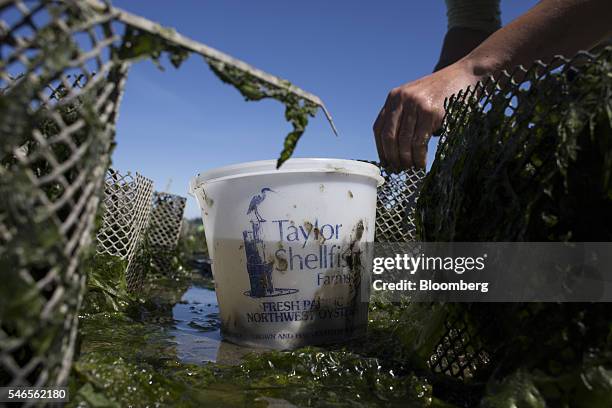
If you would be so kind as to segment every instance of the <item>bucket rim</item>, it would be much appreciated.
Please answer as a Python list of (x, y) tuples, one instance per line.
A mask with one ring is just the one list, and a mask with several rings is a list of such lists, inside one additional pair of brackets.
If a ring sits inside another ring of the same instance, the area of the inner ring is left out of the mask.
[(291, 158), (284, 163), (280, 169), (276, 169), (276, 160), (265, 160), (255, 161), (233, 164), (216, 168), (200, 173), (190, 180), (190, 194), (194, 194), (195, 189), (205, 183), (217, 182), (237, 178), (270, 174), (303, 173), (337, 173), (355, 175), (368, 177), (376, 180), (378, 188), (384, 183), (384, 179), (378, 166), (368, 162), (345, 159), (321, 158)]

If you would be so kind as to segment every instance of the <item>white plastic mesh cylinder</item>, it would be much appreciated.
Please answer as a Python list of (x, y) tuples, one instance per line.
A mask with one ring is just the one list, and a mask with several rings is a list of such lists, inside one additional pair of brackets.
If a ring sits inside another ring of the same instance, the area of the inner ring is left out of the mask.
[(134, 264), (136, 254), (146, 238), (148, 225), (151, 213), (153, 192), (153, 182), (137, 173), (133, 176), (130, 172), (122, 174), (115, 170), (109, 169), (105, 181), (105, 192), (102, 204), (103, 210), (103, 218), (102, 225), (97, 234), (97, 253), (106, 254), (118, 257), (127, 261), (126, 278), (128, 289), (132, 291), (136, 290), (141, 286), (143, 277), (140, 268)]

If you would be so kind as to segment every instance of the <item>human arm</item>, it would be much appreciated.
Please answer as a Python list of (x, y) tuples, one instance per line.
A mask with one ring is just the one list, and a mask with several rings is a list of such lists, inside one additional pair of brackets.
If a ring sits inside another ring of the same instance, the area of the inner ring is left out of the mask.
[(448, 29), (443, 42), (439, 59), (434, 69), (434, 73), (456, 62), (468, 54), (490, 36), (495, 31), (486, 31), (479, 29), (464, 27), (453, 27)]
[(543, 0), (528, 11), (506, 26), (496, 31), (464, 57), (439, 71), (391, 90), (374, 124), (374, 131), (378, 153), (382, 162), (395, 170), (414, 166), (425, 168), (428, 141), (434, 131), (440, 128), (444, 113), (444, 99), (504, 69), (509, 70), (518, 65), (528, 65), (538, 59), (546, 61), (559, 54), (571, 56), (581, 49), (588, 49), (612, 34), (612, 0)]
[(501, 17), (500, 0), (445, 0), (447, 11), (447, 32), (444, 38), (439, 59), (434, 71), (437, 71), (461, 59), (479, 45), (494, 32), (501, 28)]

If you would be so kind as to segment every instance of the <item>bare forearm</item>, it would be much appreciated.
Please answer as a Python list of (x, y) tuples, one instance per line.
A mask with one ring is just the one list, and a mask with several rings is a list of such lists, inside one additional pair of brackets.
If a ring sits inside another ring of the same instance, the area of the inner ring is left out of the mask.
[(537, 59), (546, 61), (557, 55), (571, 56), (581, 49), (589, 49), (612, 33), (612, 0), (542, 0), (528, 12), (494, 33), (460, 61), (469, 65), (476, 75), (489, 75), (503, 69), (511, 69), (518, 65), (528, 66)]
[[(581, 49), (589, 49), (611, 34), (612, 0), (542, 0), (539, 4), (513, 22), (495, 32), (463, 58), (434, 73), (391, 90), (374, 124), (375, 139), (381, 160), (393, 169), (408, 168), (412, 166), (425, 167), (428, 141), (434, 131), (441, 126), (444, 115), (444, 99), (503, 69), (511, 70), (517, 65), (529, 66), (535, 60), (547, 61), (557, 54), (571, 56)], [(471, 45), (466, 41), (458, 45)]]
[(434, 69), (434, 72), (454, 63), (464, 57), (470, 52), (484, 41), (493, 32), (488, 32), (469, 28), (459, 27), (450, 28), (444, 39), (439, 59)]

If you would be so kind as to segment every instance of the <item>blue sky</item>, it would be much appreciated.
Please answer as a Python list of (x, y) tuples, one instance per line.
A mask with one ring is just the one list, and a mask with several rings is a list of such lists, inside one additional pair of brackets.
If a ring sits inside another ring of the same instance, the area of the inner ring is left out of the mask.
[[(414, 1), (405, 0), (385, 1), (312, 0), (308, 1), (186, 0), (114, 0), (113, 5), (153, 20), (283, 78), (322, 98), (333, 116), (340, 135), (334, 137), (321, 112), (312, 120), (297, 148), (295, 157), (327, 157), (376, 160), (377, 156), (371, 126), (390, 88), (430, 73), (436, 62), (446, 27), (444, 0)], [(117, 126), (117, 146), (113, 156), (113, 166), (122, 171), (137, 171), (154, 180), (156, 190), (164, 191), (171, 180), (169, 192), (186, 196), (189, 179), (201, 171), (232, 163), (277, 158), (290, 125), (284, 121), (283, 106), (275, 101), (245, 102), (236, 90), (217, 79), (200, 56), (192, 55), (178, 71), (167, 62), (164, 73), (147, 60), (134, 64), (130, 72)], [(536, 1), (502, 0), (502, 19), (506, 23), (531, 7)], [(189, 196), (186, 216), (195, 217), (200, 215), (195, 200)]]

